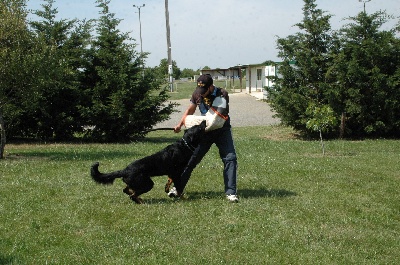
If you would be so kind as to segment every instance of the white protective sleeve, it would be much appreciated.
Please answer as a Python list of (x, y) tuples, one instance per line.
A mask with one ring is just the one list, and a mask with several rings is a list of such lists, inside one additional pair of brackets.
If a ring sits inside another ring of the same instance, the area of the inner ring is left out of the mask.
[(203, 120), (206, 120), (206, 124), (207, 124), (205, 131), (209, 131), (217, 129), (222, 128), (226, 120), (222, 117), (220, 116), (223, 116), (215, 111), (213, 111), (217, 108), (226, 108), (226, 102), (224, 98), (220, 97), (219, 97), (214, 100), (212, 107), (214, 108), (210, 108), (207, 112), (205, 116), (192, 115), (188, 115), (185, 120), (184, 124), (186, 128), (189, 128), (195, 125), (199, 125)]

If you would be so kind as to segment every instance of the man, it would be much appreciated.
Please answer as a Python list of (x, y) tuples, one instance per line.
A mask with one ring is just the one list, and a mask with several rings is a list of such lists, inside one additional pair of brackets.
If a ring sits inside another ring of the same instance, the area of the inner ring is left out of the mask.
[[(230, 119), (228, 115), (229, 111), (229, 99), (228, 92), (224, 89), (213, 86), (213, 78), (209, 75), (201, 75), (197, 80), (197, 86), (191, 97), (190, 104), (184, 113), (179, 123), (175, 126), (174, 131), (177, 133), (181, 131), (181, 127), (185, 124), (185, 120), (188, 115), (193, 115), (198, 107), (203, 116), (211, 109), (226, 120), (222, 127), (217, 129), (212, 130), (206, 133), (198, 147), (195, 150), (187, 166), (181, 176), (181, 181), (167, 194), (171, 197), (178, 197), (182, 196), (185, 187), (193, 170), (209, 150), (214, 143), (219, 148), (219, 153), (224, 165), (223, 173), (226, 199), (231, 202), (238, 202), (238, 198), (236, 194), (237, 164), (237, 159), (231, 131)], [(218, 102), (217, 106), (212, 102)]]

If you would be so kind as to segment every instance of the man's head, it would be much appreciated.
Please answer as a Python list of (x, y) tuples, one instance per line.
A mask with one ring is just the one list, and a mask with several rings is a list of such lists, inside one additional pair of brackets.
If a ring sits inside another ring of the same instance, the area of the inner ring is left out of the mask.
[(212, 77), (208, 74), (203, 74), (202, 76), (201, 74), (197, 80), (197, 88), (201, 95), (205, 94), (207, 92), (211, 85), (213, 85), (213, 81)]

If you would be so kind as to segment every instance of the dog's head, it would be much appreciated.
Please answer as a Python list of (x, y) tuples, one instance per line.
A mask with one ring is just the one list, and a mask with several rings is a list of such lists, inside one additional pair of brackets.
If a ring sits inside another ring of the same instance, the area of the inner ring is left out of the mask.
[(201, 139), (205, 132), (206, 125), (206, 121), (204, 120), (198, 125), (196, 125), (186, 130), (185, 131), (183, 137), (184, 140), (189, 144), (194, 147), (198, 147), (197, 146), (200, 142)]

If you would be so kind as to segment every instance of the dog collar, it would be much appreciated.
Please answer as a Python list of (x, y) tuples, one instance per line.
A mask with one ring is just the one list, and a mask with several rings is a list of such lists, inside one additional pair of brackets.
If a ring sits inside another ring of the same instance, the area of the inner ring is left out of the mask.
[(182, 139), (188, 149), (193, 152), (195, 151), (195, 148), (187, 143), (185, 139), (183, 137)]

